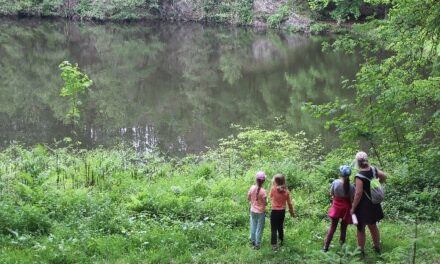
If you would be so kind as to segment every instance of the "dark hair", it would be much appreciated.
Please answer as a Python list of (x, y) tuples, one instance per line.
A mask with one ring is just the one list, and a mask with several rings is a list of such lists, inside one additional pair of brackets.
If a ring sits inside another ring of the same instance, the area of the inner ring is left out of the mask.
[(256, 200), (258, 200), (258, 195), (262, 186), (262, 184), (263, 184), (265, 180), (261, 179), (258, 179), (256, 180), (258, 187), (256, 195)]
[(349, 177), (343, 177), (343, 188), (345, 196), (349, 196), (350, 188)]

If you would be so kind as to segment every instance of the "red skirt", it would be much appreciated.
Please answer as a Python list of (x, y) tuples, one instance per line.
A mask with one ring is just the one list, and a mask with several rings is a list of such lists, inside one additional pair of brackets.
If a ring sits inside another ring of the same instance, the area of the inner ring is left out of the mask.
[(350, 200), (347, 198), (334, 197), (333, 200), (332, 205), (328, 213), (328, 217), (335, 219), (342, 219), (346, 224), (350, 224), (352, 223), (352, 219), (350, 214), (351, 204)]

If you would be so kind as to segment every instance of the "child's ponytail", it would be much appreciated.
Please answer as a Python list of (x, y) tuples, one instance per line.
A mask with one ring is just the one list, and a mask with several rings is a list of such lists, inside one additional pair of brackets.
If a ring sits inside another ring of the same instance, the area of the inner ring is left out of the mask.
[(345, 196), (349, 196), (350, 188), (349, 177), (343, 177), (343, 188)]
[(350, 195), (350, 188), (349, 177), (351, 174), (351, 169), (350, 167), (346, 165), (341, 165), (339, 169), (340, 170), (340, 174), (343, 179), (343, 187), (345, 197)]
[(260, 171), (256, 173), (256, 180), (258, 187), (256, 194), (256, 200), (258, 200), (258, 195), (263, 184), (266, 178), (266, 176), (264, 172), (262, 171)]
[(258, 188), (256, 194), (256, 200), (258, 200), (258, 195), (262, 186), (264, 182), (264, 180), (257, 179), (257, 184)]
[(287, 188), (285, 184), (285, 176), (281, 174), (278, 174), (274, 176), (274, 182), (279, 193), (280, 192), (284, 192), (288, 189)]

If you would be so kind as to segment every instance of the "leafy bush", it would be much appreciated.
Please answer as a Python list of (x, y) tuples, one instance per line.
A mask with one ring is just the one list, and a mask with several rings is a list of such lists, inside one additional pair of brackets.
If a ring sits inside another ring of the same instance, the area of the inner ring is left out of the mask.
[(0, 201), (0, 232), (5, 235), (13, 235), (17, 237), (21, 235), (30, 233), (33, 234), (40, 234), (38, 235), (48, 234), (51, 225), (50, 220), (47, 216), (45, 210), (42, 208), (26, 204), (21, 206), (17, 206), (13, 204), (9, 203), (5, 201)]
[(364, 0), (308, 0), (311, 9), (318, 12), (324, 16), (328, 13), (331, 17), (339, 22), (344, 21), (351, 19), (355, 19), (359, 18), (361, 14), (360, 9), (361, 5), (364, 4)]
[(324, 23), (315, 23), (310, 26), (310, 33), (313, 34), (319, 34), (328, 33), (331, 28), (331, 25)]
[(290, 12), (290, 7), (287, 5), (281, 5), (283, 6), (279, 7), (275, 13), (267, 18), (267, 23), (270, 28), (278, 28), (282, 22), (286, 19)]

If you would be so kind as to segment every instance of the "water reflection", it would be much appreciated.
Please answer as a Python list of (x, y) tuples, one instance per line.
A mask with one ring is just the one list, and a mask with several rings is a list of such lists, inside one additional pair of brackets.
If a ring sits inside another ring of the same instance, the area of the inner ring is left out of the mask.
[[(304, 130), (313, 135), (324, 133), (319, 122), (301, 113), (300, 106), (305, 101), (321, 102), (330, 100), (336, 96), (349, 96), (340, 87), (341, 76), (353, 77), (359, 62), (357, 57), (321, 53), (320, 41), (299, 35), (265, 34), (241, 28), (211, 27), (198, 24), (84, 24), (62, 21), (25, 19), (27, 20), (0, 20), (0, 136), (2, 148), (15, 140), (30, 144), (48, 142), (70, 135), (72, 128), (63, 120), (67, 109), (65, 98), (59, 97), (59, 89), (62, 85), (57, 66), (63, 60), (76, 61), (95, 83), (87, 97), (83, 98), (80, 138), (87, 146), (112, 145), (124, 141), (141, 150), (157, 148), (167, 153), (198, 152), (231, 133), (230, 124), (259, 125), (269, 128), (273, 127), (275, 117), (284, 117), (290, 131)], [(333, 141), (332, 135), (326, 136), (329, 145)]]

